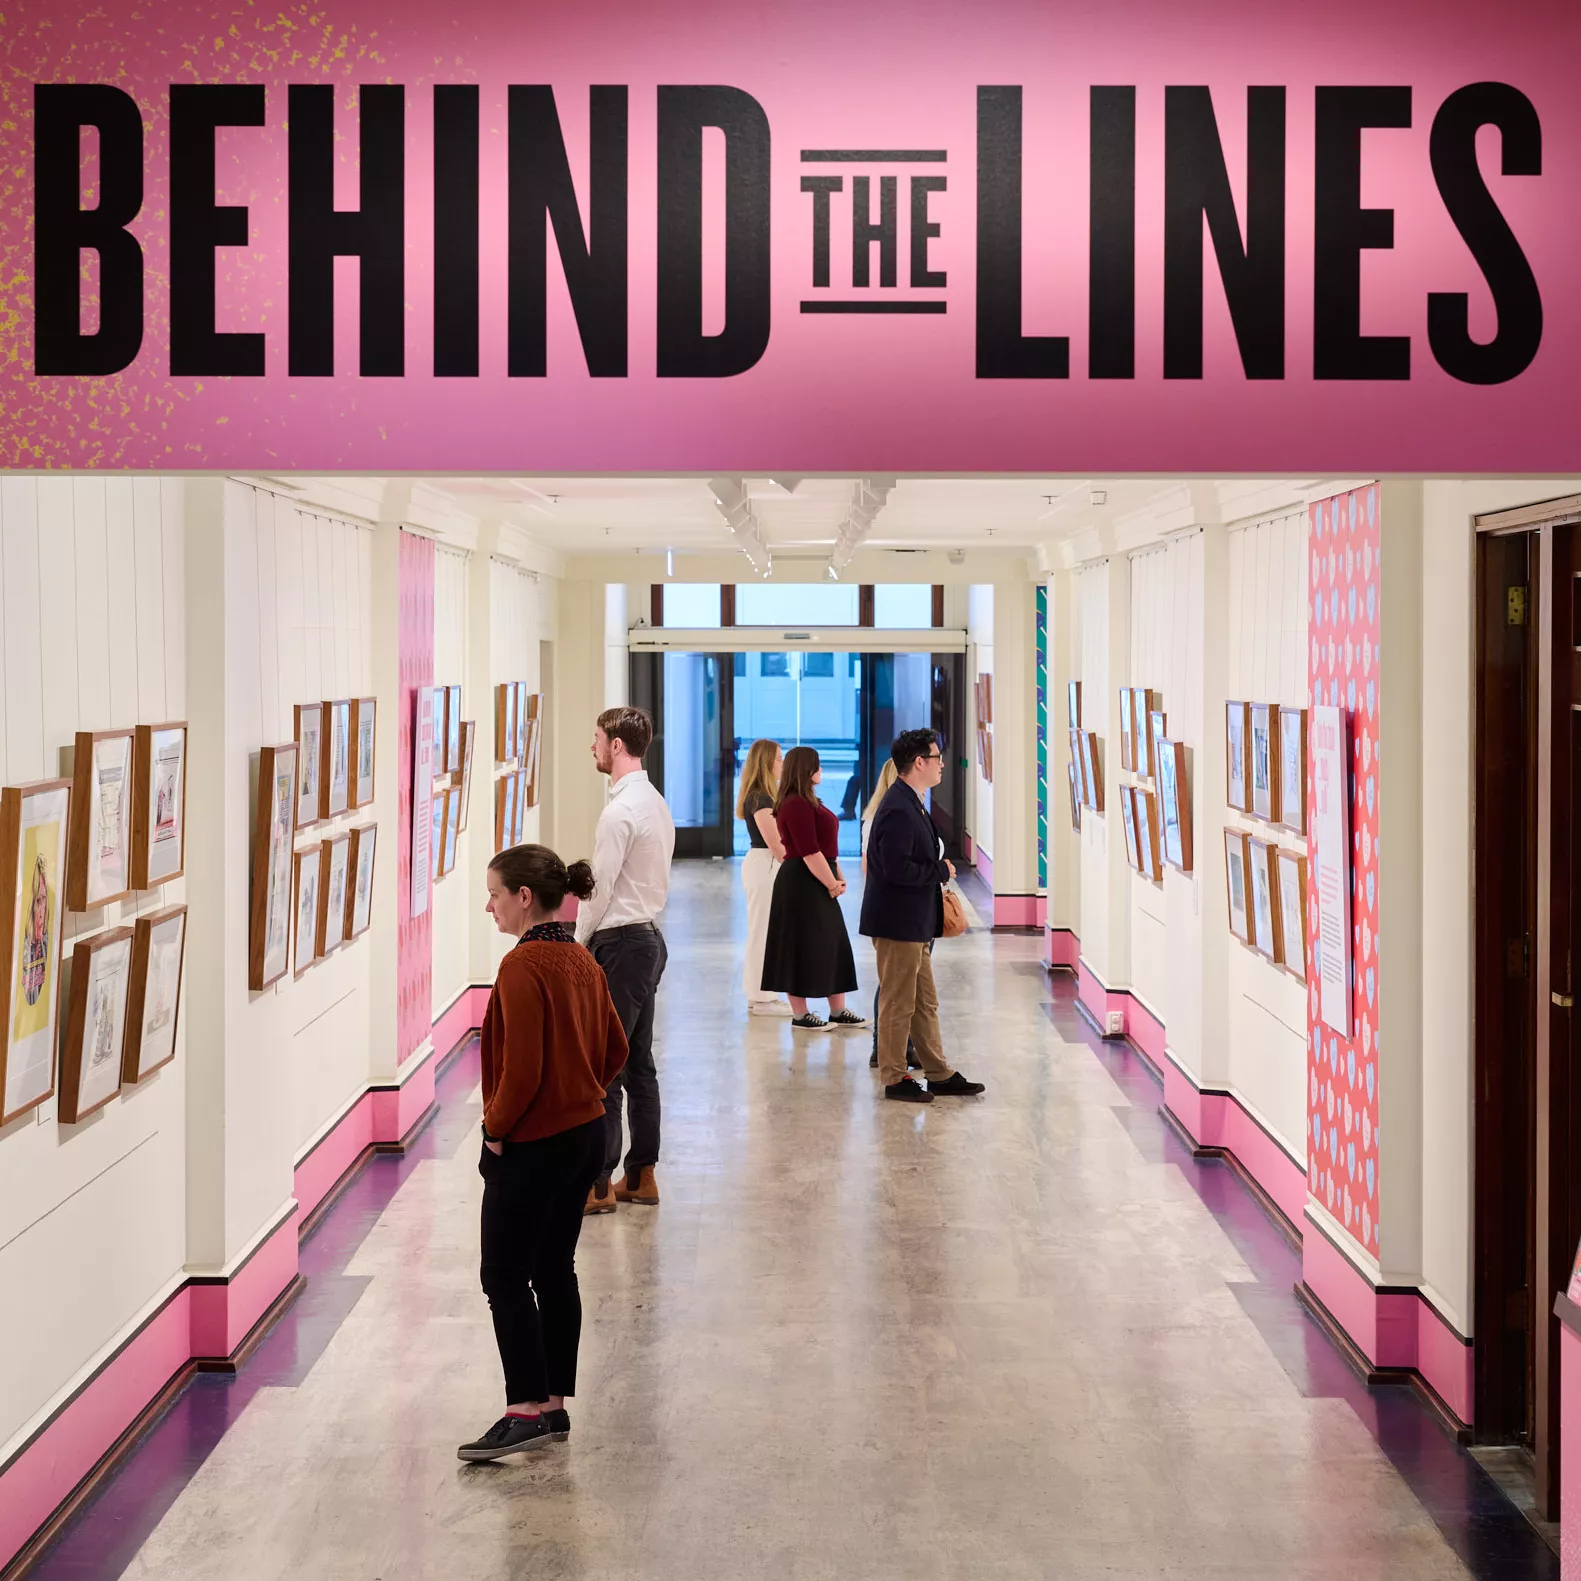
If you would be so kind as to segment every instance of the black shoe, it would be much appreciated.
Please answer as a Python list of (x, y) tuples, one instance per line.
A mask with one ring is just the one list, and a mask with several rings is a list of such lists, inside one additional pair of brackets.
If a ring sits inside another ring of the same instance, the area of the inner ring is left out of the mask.
[(547, 1443), (551, 1440), (552, 1429), (543, 1414), (531, 1417), (505, 1415), (478, 1440), (461, 1446), (456, 1451), (460, 1460), (472, 1462), (484, 1462)]
[(548, 1425), (553, 1439), (560, 1442), (566, 1441), (570, 1435), (570, 1420), (568, 1412), (564, 1408), (556, 1410), (547, 1410), (543, 1412), (544, 1419)]
[(933, 1093), (925, 1089), (914, 1080), (907, 1078), (897, 1083), (887, 1085), (884, 1090), (886, 1099), (905, 1102), (920, 1103), (932, 1103)]
[(794, 1017), (789, 1024), (794, 1028), (801, 1029), (824, 1029), (828, 1024), (825, 1020), (809, 1011), (806, 1015)]
[(876, 1049), (871, 1053), (869, 1063), (871, 1068), (876, 1068), (878, 1064), (878, 1058)]
[(836, 1026), (851, 1027), (866, 1026), (866, 1018), (846, 1008), (829, 1016), (829, 1023)]
[(957, 1071), (942, 1082), (928, 1081), (928, 1093), (937, 1096), (974, 1096), (986, 1091), (985, 1084), (968, 1080)]

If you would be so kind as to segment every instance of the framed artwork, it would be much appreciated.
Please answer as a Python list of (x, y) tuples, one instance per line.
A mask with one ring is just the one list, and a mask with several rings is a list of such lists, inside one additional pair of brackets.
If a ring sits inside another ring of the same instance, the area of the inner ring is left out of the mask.
[(495, 843), (497, 851), (506, 849), (514, 844), (515, 810), (515, 794), (516, 782), (514, 773), (507, 773), (496, 781), (496, 816)]
[(173, 905), (137, 918), (133, 934), (121, 1081), (134, 1086), (174, 1059), (183, 968), (187, 913), (186, 905)]
[(1081, 723), (1081, 682), (1077, 680), (1068, 681), (1067, 692), (1067, 704), (1068, 726), (1071, 730), (1079, 730)]
[(459, 829), (467, 830), (470, 804), (470, 793), (474, 754), (478, 730), (476, 722), (464, 721), (461, 726), (461, 777), (460, 794), (461, 799)]
[(1128, 865), (1134, 869), (1140, 870), (1140, 861), (1136, 822), (1135, 806), (1132, 786), (1121, 784), (1119, 791), (1127, 859)]
[(1087, 805), (1100, 814), (1104, 811), (1104, 789), (1101, 770), (1100, 751), (1096, 732), (1084, 730), (1080, 734), (1082, 748), (1084, 777), (1089, 797)]
[(462, 792), (457, 788), (448, 792), (445, 798), (445, 836), (443, 873), (448, 874), (454, 870), (458, 855)]
[(1120, 766), (1123, 771), (1138, 772), (1138, 766), (1135, 744), (1136, 740), (1133, 709), (1133, 691), (1129, 688), (1120, 688)]
[(1277, 735), (1279, 714), (1277, 709), (1265, 704), (1253, 704), (1250, 709), (1251, 763), (1251, 811), (1254, 816), (1271, 822), (1275, 819), (1279, 798), (1278, 792), (1279, 752)]
[(351, 751), (351, 700), (325, 701), (323, 705), (324, 760), (321, 771), (321, 816), (327, 818), (344, 814), (350, 805)]
[(1150, 755), (1151, 772), (1149, 776), (1156, 779), (1158, 762), (1161, 754), (1161, 743), (1168, 739), (1167, 716), (1163, 710), (1155, 706), (1149, 712), (1147, 717), (1148, 751)]
[(1307, 730), (1307, 710), (1296, 707), (1280, 707), (1278, 729), (1279, 768), (1276, 781), (1278, 793), (1275, 820), (1283, 827), (1299, 835), (1306, 834)]
[(349, 834), (324, 842), (321, 851), (320, 895), (316, 929), (316, 953), (320, 958), (329, 955), (345, 941), (350, 847)]
[(322, 868), (322, 845), (295, 853), (295, 958), (294, 977), (299, 978), (316, 963), (317, 955), (318, 923)]
[(375, 766), (377, 699), (372, 696), (352, 700), (350, 707), (350, 733), (353, 744), (353, 760), (348, 807), (359, 808), (372, 804), (375, 793)]
[(295, 743), (262, 747), (260, 754), (253, 837), (249, 943), (249, 988), (260, 992), (285, 975), (290, 965), (290, 936), (293, 880), (292, 843), (296, 812), (300, 804), (298, 774), (300, 751)]
[(1272, 963), (1279, 964), (1282, 958), (1277, 888), (1278, 878), (1275, 863), (1277, 846), (1252, 837), (1248, 840), (1249, 886), (1251, 901), (1252, 934), (1251, 941), (1255, 949)]
[(137, 727), (134, 735), (131, 864), (131, 883), (133, 890), (145, 890), (183, 876), (184, 860), (187, 725), (183, 721)]
[(515, 729), (514, 738), (515, 752), (518, 758), (525, 758), (528, 747), (528, 718), (537, 716), (536, 694), (530, 693), (525, 682), (516, 682), (515, 687)]
[(1249, 787), (1250, 775), (1250, 739), (1248, 705), (1244, 702), (1227, 702), (1226, 707), (1226, 780), (1228, 805), (1238, 810), (1250, 811)]
[(79, 942), (73, 952), (71, 989), (62, 1058), (59, 1118), (64, 1124), (77, 1124), (118, 1095), (121, 1083), (134, 929), (120, 926)]
[(299, 761), (295, 825), (301, 828), (317, 823), (321, 816), (321, 785), (323, 766), (323, 704), (295, 705), (294, 735)]
[[(539, 778), (545, 732), (545, 699), (543, 694), (533, 694), (530, 705), (531, 739), (527, 746), (527, 756), (525, 766), (528, 771), (526, 806), (537, 806)], [(988, 760), (991, 771), (993, 762), (992, 745), (992, 734), (990, 730), (988, 745)]]
[(1249, 851), (1250, 837), (1243, 829), (1226, 827), (1224, 831), (1227, 897), (1229, 924), (1232, 934), (1244, 943), (1251, 943), (1251, 928), (1248, 885)]
[(506, 763), (515, 756), (514, 743), (515, 710), (514, 683), (501, 683), (496, 687), (495, 752), (495, 763)]
[(1152, 882), (1159, 884), (1163, 882), (1162, 839), (1158, 800), (1153, 791), (1137, 787), (1133, 791), (1138, 840), (1140, 871)]
[(1280, 938), (1282, 947), (1280, 964), (1301, 982), (1306, 982), (1306, 857), (1280, 848), (1277, 853), (1277, 893)]
[(67, 867), (68, 909), (81, 912), (119, 900), (131, 893), (131, 838), (134, 731), (76, 733), (71, 809), (71, 831)]
[(1185, 744), (1165, 738), (1159, 744), (1158, 775), (1158, 793), (1162, 830), (1163, 859), (1183, 873), (1193, 870), (1193, 843)]
[(446, 744), (443, 768), (448, 772), (458, 772), (462, 767), (461, 719), (462, 707), (462, 686), (454, 685), (447, 688), (446, 712)]
[(425, 915), (429, 909), (434, 857), (432, 846), (432, 806), (434, 798), (433, 717), (435, 710), (443, 707), (441, 694), (430, 685), (416, 688), (413, 704), (412, 794), (409, 829), (411, 845), (408, 871), (409, 887), (407, 917)]
[(433, 698), (433, 712), (431, 729), (432, 749), (431, 763), (433, 775), (437, 777), (446, 771), (446, 750), (447, 732), (446, 715), (450, 689), (446, 686), (436, 685), (432, 688)]
[[(445, 862), (445, 841), (447, 825), (447, 805), (454, 794), (453, 790), (437, 786), (433, 795), (431, 813), (431, 876), (435, 881), (444, 876), (449, 870)], [(436, 691), (436, 705), (441, 694)]]
[(1072, 829), (1079, 832), (1081, 825), (1081, 797), (1078, 772), (1076, 764), (1073, 759), (1068, 765), (1068, 784), (1070, 800), (1070, 813)]
[(1089, 802), (1081, 738), (1081, 732), (1076, 727), (1068, 731), (1071, 754), (1071, 761), (1075, 772), (1077, 793), (1081, 805), (1086, 806)]
[(65, 883), (70, 836), (71, 780), (53, 779), (0, 790), (0, 980), (0, 1124), (6, 1124), (49, 1098), (55, 1090), (57, 1036), (61, 1002), (63, 940), (66, 905)]
[(522, 844), (525, 837), (525, 813), (527, 809), (527, 796), (529, 785), (529, 778), (527, 770), (517, 770), (515, 777), (516, 783), (513, 834), (513, 844)]
[(984, 673), (978, 677), (982, 695), (980, 717), (985, 724), (993, 724), (993, 673)]
[(377, 844), (377, 824), (355, 827), (349, 833), (350, 849), (348, 864), (352, 879), (347, 896), (344, 929), (347, 940), (355, 939), (368, 930), (371, 923), (372, 888)]
[(1150, 780), (1156, 776), (1156, 752), (1150, 729), (1151, 715), (1157, 706), (1158, 694), (1152, 688), (1138, 687), (1131, 690), (1130, 699), (1135, 745), (1135, 773)]

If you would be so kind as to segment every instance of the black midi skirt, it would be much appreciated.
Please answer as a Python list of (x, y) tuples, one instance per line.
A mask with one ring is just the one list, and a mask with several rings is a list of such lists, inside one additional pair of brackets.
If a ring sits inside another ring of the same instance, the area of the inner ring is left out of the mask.
[(773, 888), (764, 957), (762, 990), (805, 998), (822, 998), (853, 992), (858, 987), (854, 958), (840, 905), (800, 858), (792, 857), (780, 866)]

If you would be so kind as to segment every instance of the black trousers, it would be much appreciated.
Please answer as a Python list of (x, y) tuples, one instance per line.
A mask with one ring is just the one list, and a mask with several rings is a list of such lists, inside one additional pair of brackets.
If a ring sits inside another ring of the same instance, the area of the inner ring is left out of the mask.
[(605, 1120), (597, 1118), (572, 1129), (538, 1141), (504, 1144), (503, 1155), (496, 1155), (483, 1143), (479, 1169), (484, 1181), (481, 1223), (481, 1283), (489, 1301), (505, 1379), (506, 1405), (545, 1401), (549, 1396), (574, 1394), (582, 1312), (574, 1259), (587, 1195), (602, 1165)]
[(606, 1146), (600, 1179), (612, 1177), (620, 1167), (622, 1143), (622, 1098), (624, 1094), (631, 1141), (624, 1161), (628, 1176), (658, 1163), (660, 1148), (660, 1095), (652, 1044), (657, 990), (667, 962), (667, 946), (657, 927), (637, 925), (601, 931), (590, 940), (591, 953), (605, 973), (610, 993), (629, 1046), (628, 1063), (608, 1088), (605, 1102)]

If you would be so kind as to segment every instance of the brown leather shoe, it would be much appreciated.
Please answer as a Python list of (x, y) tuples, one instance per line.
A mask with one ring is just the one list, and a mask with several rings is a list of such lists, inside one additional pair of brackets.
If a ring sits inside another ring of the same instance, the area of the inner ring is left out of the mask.
[(653, 1166), (647, 1166), (642, 1168), (634, 1186), (629, 1175), (614, 1181), (614, 1198), (624, 1202), (656, 1206), (660, 1200)]
[(609, 1182), (605, 1182), (602, 1196), (599, 1190), (599, 1183), (595, 1180), (584, 1206), (584, 1215), (610, 1213), (616, 1211), (616, 1196)]

